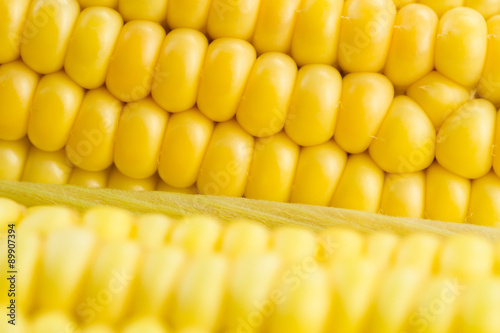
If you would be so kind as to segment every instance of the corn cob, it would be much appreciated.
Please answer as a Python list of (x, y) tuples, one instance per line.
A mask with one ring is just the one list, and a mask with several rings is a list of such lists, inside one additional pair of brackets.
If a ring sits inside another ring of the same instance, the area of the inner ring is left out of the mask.
[[(423, 326), (434, 332), (455, 331), (459, 326), (484, 332), (500, 329), (494, 320), (500, 308), (497, 296), (500, 280), (500, 244), (473, 235), (457, 235), (445, 238), (419, 233), (404, 237), (382, 232), (367, 235), (347, 229), (329, 229), (319, 232), (293, 227), (283, 227), (272, 230), (254, 222), (237, 221), (224, 225), (209, 217), (194, 216), (176, 220), (160, 214), (133, 215), (125, 210), (109, 207), (94, 207), (81, 215), (71, 209), (55, 206), (25, 207), (2, 197), (0, 219), (14, 225), (17, 233), (25, 238), (19, 249), (19, 267), (25, 275), (19, 288), (26, 291), (19, 300), (21, 332), (58, 332), (69, 324), (86, 332), (173, 332), (197, 329), (209, 332), (247, 330), (280, 332), (285, 328), (293, 332), (356, 332), (368, 327), (375, 332), (419, 332)], [(427, 320), (421, 307), (431, 310), (437, 300), (446, 305), (446, 311), (435, 314), (436, 320)], [(6, 304), (6, 296), (1, 295), (0, 303)], [(5, 245), (5, 231), (0, 242)], [(0, 283), (5, 286), (5, 278)]]

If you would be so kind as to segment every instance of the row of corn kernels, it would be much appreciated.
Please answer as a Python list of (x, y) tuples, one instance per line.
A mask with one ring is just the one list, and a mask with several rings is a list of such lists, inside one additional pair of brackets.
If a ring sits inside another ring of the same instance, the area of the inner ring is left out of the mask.
[(38, 149), (30, 144), (28, 138), (15, 141), (0, 141), (0, 180), (52, 184), (66, 184), (91, 188), (109, 188), (122, 190), (143, 191), (157, 191), (174, 192), (190, 194), (199, 194), (195, 185), (184, 188), (174, 187), (167, 184), (156, 174), (146, 178), (139, 179), (126, 176), (114, 166), (100, 171), (87, 171), (74, 166), (68, 161), (65, 151), (46, 152)]
[[(20, 60), (0, 66), (0, 97), (6, 102), (0, 108), (0, 140), (16, 140), (28, 135), (35, 146), (46, 151), (56, 151), (67, 145), (68, 155), (74, 164), (86, 170), (97, 171), (109, 167), (113, 160), (113, 142), (116, 141), (115, 162), (120, 169), (128, 165), (134, 169), (134, 159), (142, 159), (143, 169), (123, 172), (131, 177), (142, 178), (152, 175), (157, 169), (157, 160), (164, 136), (164, 146), (172, 141), (175, 129), (186, 125), (186, 113), (196, 115), (198, 126), (198, 141), (208, 143), (213, 129), (213, 120), (225, 122), (235, 117), (243, 129), (254, 137), (269, 137), (284, 130), (295, 143), (302, 146), (312, 146), (324, 143), (333, 137), (342, 149), (351, 154), (360, 153), (368, 149), (375, 162), (386, 172), (396, 173), (421, 171), (428, 167), (436, 156), (439, 163), (451, 171), (463, 177), (474, 179), (484, 176), (493, 166), (496, 172), (500, 172), (500, 155), (493, 151), (500, 137), (495, 138), (496, 110), (493, 104), (483, 99), (470, 100), (469, 91), (438, 73), (433, 71), (409, 87), (407, 95), (394, 98), (394, 89), (387, 77), (377, 73), (352, 73), (342, 78), (334, 68), (324, 65), (309, 65), (301, 68), (296, 76), (296, 66), (283, 54), (271, 53), (258, 57), (252, 72), (242, 75), (235, 81), (230, 68), (218, 70), (222, 60), (214, 62), (214, 67), (203, 72), (199, 92), (194, 81), (188, 84), (190, 93), (186, 93), (176, 76), (168, 76), (161, 94), (127, 104), (122, 112), (122, 103), (103, 87), (86, 92), (61, 71), (40, 78)], [(209, 46), (209, 54), (224, 54), (223, 49), (242, 46), (244, 42), (233, 40), (217, 40)], [(161, 109), (172, 110), (167, 104), (180, 102), (187, 108), (196, 103), (203, 115), (188, 109), (181, 117), (178, 111), (171, 117)], [(179, 41), (190, 40), (199, 33), (193, 30), (176, 30), (168, 36), (179, 35)], [(243, 58), (233, 54), (230, 58), (239, 64)], [(186, 59), (193, 55), (192, 50), (180, 57)], [(207, 145), (199, 144), (198, 149), (202, 152)], [(228, 67), (242, 68), (238, 65), (227, 63)], [(246, 137), (246, 145), (252, 145), (250, 137)], [(221, 73), (230, 73), (222, 80)], [(198, 72), (193, 78), (200, 78)], [(175, 125), (167, 126), (173, 120)]]
[[(183, 155), (168, 162), (169, 168), (160, 167), (159, 173), (143, 179), (136, 179), (126, 176), (115, 166), (101, 171), (91, 172), (75, 167), (68, 161), (64, 150), (53, 152), (45, 152), (30, 146), (28, 140), (10, 141), (0, 141), (0, 180), (23, 181), (40, 183), (67, 184), (89, 187), (106, 187), (125, 190), (154, 190), (184, 193), (235, 196), (244, 196), (248, 198), (336, 207), (382, 213), (387, 215), (496, 226), (500, 212), (500, 178), (492, 172), (478, 179), (471, 181), (448, 171), (435, 162), (425, 171), (399, 174), (385, 174), (366, 153), (347, 156), (333, 141), (321, 145), (302, 148), (301, 152), (284, 134), (266, 140), (258, 139), (252, 162), (245, 156), (228, 155), (227, 151), (241, 144), (234, 132), (238, 127), (235, 122), (217, 124), (212, 141), (200, 169), (196, 169), (192, 182), (188, 182), (184, 170), (194, 170), (193, 166), (184, 161), (179, 163)], [(245, 170), (240, 170), (242, 158), (248, 161)], [(186, 181), (181, 187), (179, 181)]]
[[(0, 199), (0, 220), (4, 226), (0, 245), (6, 246), (7, 224), (13, 224), (18, 240), (17, 259), (18, 270), (23, 272), (23, 278), (17, 282), (17, 288), (23, 291), (17, 299), (25, 332), (40, 333), (79, 329), (87, 333), (94, 332), (168, 332), (167, 326), (179, 330), (194, 327), (210, 332), (262, 332), (361, 332), (367, 326), (371, 332), (444, 332), (457, 331), (496, 332), (500, 327), (500, 323), (495, 321), (500, 310), (500, 244), (473, 235), (458, 235), (443, 239), (428, 234), (418, 234), (402, 237), (386, 233), (360, 234), (347, 229), (330, 229), (319, 233), (290, 227), (283, 227), (272, 231), (254, 222), (236, 221), (226, 225), (207, 217), (188, 217), (178, 222), (157, 214), (134, 215), (121, 209), (102, 207), (90, 209), (82, 216), (71, 209), (51, 206), (26, 209), (10, 200)], [(445, 310), (434, 313), (431, 321), (425, 313), (445, 306)], [(9, 281), (2, 278), (0, 285), (7, 290)], [(7, 295), (1, 294), (0, 303), (6, 303)]]
[[(304, 1), (299, 10), (300, 1), (264, 1), (259, 8), (258, 0), (229, 3), (230, 8), (224, 14), (211, 16), (232, 19), (240, 23), (252, 21), (247, 14), (236, 14), (244, 8), (251, 12), (260, 8), (259, 24), (250, 23), (250, 27), (256, 26), (254, 38), (250, 40), (259, 54), (274, 51), (290, 54), (300, 66), (311, 64), (339, 65), (343, 72), (384, 72), (398, 88), (405, 88), (434, 68), (464, 86), (473, 87), (479, 84), (479, 92), (483, 97), (492, 99), (496, 103), (500, 103), (499, 70), (495, 60), (498, 56), (500, 17), (495, 16), (487, 23), (478, 11), (464, 7), (454, 8), (446, 12), (440, 20), (431, 8), (422, 4), (410, 4), (397, 11), (391, 0), (353, 0), (346, 2), (342, 13), (343, 0), (316, 0)], [(48, 74), (59, 70), (64, 66), (71, 77), (86, 89), (95, 88), (107, 81), (109, 89), (124, 101), (136, 100), (146, 96), (151, 88), (151, 77), (157, 82), (161, 80), (165, 65), (172, 57), (169, 37), (164, 44), (165, 31), (159, 24), (151, 21), (130, 21), (122, 31), (123, 18), (113, 9), (101, 7), (88, 7), (79, 16), (79, 6), (76, 0), (34, 0), (10, 1), (4, 0), (3, 16), (7, 18), (0, 29), (4, 54), (0, 54), (0, 63), (12, 61), (21, 56), (26, 63), (39, 73)], [(185, 23), (200, 13), (207, 13), (211, 1), (182, 4), (172, 0), (173, 16)], [(207, 42), (200, 39), (176, 43), (179, 48), (195, 43), (198, 53), (190, 59), (191, 74), (201, 67)], [(162, 2), (147, 4), (122, 0), (132, 7), (137, 6), (158, 13), (154, 8)], [(183, 27), (200, 28), (198, 24), (170, 24), (175, 28)], [(216, 34), (213, 38), (230, 37), (245, 37), (237, 35)], [(160, 71), (153, 75), (157, 59)], [(137, 70), (136, 76), (123, 76)], [(221, 0), (211, 3), (216, 7)], [(235, 31), (224, 26), (224, 31)]]

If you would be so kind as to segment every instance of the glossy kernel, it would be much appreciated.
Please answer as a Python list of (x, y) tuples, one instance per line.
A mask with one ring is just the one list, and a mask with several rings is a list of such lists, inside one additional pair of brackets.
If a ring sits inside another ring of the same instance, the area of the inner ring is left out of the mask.
[(33, 0), (30, 7), (26, 21), (21, 42), (21, 55), (24, 62), (31, 68), (37, 72), (43, 74), (50, 74), (62, 69), (72, 31), (80, 11), (80, 6), (76, 0), (60, 0), (56, 1), (48, 0)]
[(221, 38), (211, 43), (208, 48), (202, 71), (197, 99), (197, 105), (201, 112), (211, 119), (219, 122), (228, 120), (234, 117), (253, 65), (256, 59), (256, 52), (252, 45), (247, 42), (230, 38)]
[(201, 72), (208, 44), (206, 37), (200, 32), (188, 29), (178, 29), (169, 33), (166, 37), (160, 53), (153, 81), (152, 96), (159, 105), (169, 112), (178, 112), (185, 111), (191, 108), (195, 105), (197, 96)]
[(71, 80), (63, 71), (52, 74), (46, 75), (40, 80), (32, 102), (30, 117), (28, 125), (28, 135), (31, 142), (36, 147), (45, 151), (56, 151), (64, 148), (68, 140), (70, 133), (84, 96), (84, 89)]
[(115, 138), (114, 157), (114, 163), (119, 170), (126, 175), (133, 178), (146, 178), (151, 176), (158, 170), (158, 162), (161, 146), (169, 115), (150, 98), (147, 98), (140, 101), (127, 104), (122, 111), (118, 125)]
[(106, 85), (110, 92), (117, 98), (124, 102), (130, 102), (137, 101), (149, 95), (152, 88), (154, 71), (165, 35), (165, 30), (158, 24), (153, 22), (137, 20), (127, 23), (123, 28), (118, 38), (114, 52), (110, 62), (106, 78)]
[(24, 137), (27, 133), (29, 114), (29, 109), (36, 90), (39, 79), (39, 75), (34, 72), (21, 61), (16, 61), (11, 63), (0, 65), (0, 140), (18, 140)]
[(350, 153), (360, 153), (366, 150), (370, 145), (374, 138), (392, 102), (394, 94), (394, 88), (388, 79), (381, 74), (373, 73), (356, 73), (347, 75), (343, 80), (342, 85), (341, 103), (336, 126), (334, 138), (341, 148)]
[(200, 190), (201, 194), (241, 197), (244, 195), (254, 148), (254, 138), (242, 129), (240, 125), (234, 120), (221, 123), (216, 125), (204, 157), (197, 180), (197, 186)]
[(290, 138), (300, 145), (305, 146), (310, 146), (323, 143), (331, 139), (334, 134), (340, 102), (342, 83), (342, 78), (339, 72), (332, 67), (324, 65), (308, 65), (301, 68), (298, 73), (285, 127), (286, 132)]
[(242, 97), (237, 110), (236, 117), (241, 126), (252, 135), (258, 137), (263, 137), (273, 135), (281, 131), (285, 123), (291, 99), (293, 89), (297, 72), (297, 68), (295, 63), (288, 55), (273, 52), (264, 54), (257, 59), (252, 70)]
[(439, 23), (435, 52), (435, 66), (437, 71), (458, 83), (466, 87), (473, 87), (479, 82), (485, 61), (487, 44), (487, 28), (486, 23), (482, 15), (473, 9), (463, 7), (459, 7), (450, 10), (444, 14)]
[(119, 13), (112, 9), (103, 7), (91, 7), (83, 10), (78, 18), (69, 43), (65, 59), (64, 69), (69, 76), (79, 85), (87, 89), (94, 89), (102, 86), (105, 82), (106, 76), (113, 51), (123, 24), (123, 20)]
[(248, 177), (248, 181), (245, 193), (245, 197), (253, 199), (283, 202), (289, 202), (294, 176), (299, 156), (299, 148), (283, 131), (271, 137), (257, 139), (255, 145), (254, 153)]

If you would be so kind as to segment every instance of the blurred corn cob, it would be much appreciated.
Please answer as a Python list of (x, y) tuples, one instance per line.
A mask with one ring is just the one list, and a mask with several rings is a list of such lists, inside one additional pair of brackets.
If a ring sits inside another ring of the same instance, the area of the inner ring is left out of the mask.
[[(18, 305), (22, 315), (17, 332), (63, 332), (69, 325), (84, 332), (174, 332), (193, 327), (206, 332), (264, 332), (359, 332), (368, 327), (371, 332), (494, 332), (500, 328), (497, 316), (500, 309), (500, 244), (473, 235), (460, 235), (443, 238), (420, 232), (403, 238), (383, 231), (365, 235), (346, 229), (327, 229), (318, 233), (305, 229), (286, 227), (270, 230), (260, 224), (242, 220), (223, 225), (210, 217), (196, 216), (175, 220), (156, 214), (133, 215), (124, 210), (108, 207), (95, 207), (80, 215), (74, 209), (52, 206), (26, 208), (6, 199), (0, 199), (0, 220), (3, 226), (1, 247), (6, 247), (7, 224), (12, 224), (19, 239), (17, 257), (23, 279), (18, 281)], [(2, 293), (0, 303), (7, 304), (7, 297)], [(7, 280), (2, 278), (0, 283), (7, 289)]]

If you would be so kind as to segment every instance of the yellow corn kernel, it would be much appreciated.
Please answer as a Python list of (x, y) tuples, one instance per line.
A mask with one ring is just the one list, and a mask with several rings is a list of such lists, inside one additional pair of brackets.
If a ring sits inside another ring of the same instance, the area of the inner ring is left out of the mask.
[(364, 154), (350, 155), (347, 160), (346, 166), (335, 191), (330, 205), (334, 207), (359, 210), (371, 212), (378, 212), (382, 193), (382, 189), (384, 181), (384, 173), (373, 161), (368, 154)]
[[(498, 83), (500, 80), (500, 64), (498, 61), (500, 54), (500, 16), (495, 16), (488, 20), (487, 24), (488, 30), (488, 40), (487, 53), (483, 72), (477, 88), (477, 91), (480, 97), (487, 99), (497, 106), (500, 106), (500, 87)], [(500, 7), (500, 1), (497, 1), (499, 5)]]
[(136, 294), (136, 301), (134, 305), (134, 310), (138, 313), (146, 315), (163, 315), (170, 310), (168, 307), (174, 293), (178, 281), (183, 268), (186, 263), (186, 255), (181, 249), (170, 247), (161, 247), (156, 250), (146, 254), (142, 260), (142, 267), (138, 277), (139, 282)]
[(115, 240), (127, 240), (135, 233), (136, 223), (135, 217), (127, 211), (122, 209), (111, 207), (99, 207), (90, 209), (83, 215), (83, 225), (97, 234), (101, 239), (114, 241)]
[(139, 273), (141, 248), (135, 243), (129, 242), (110, 242), (98, 248), (98, 253), (89, 269), (89, 273), (84, 290), (85, 294), (90, 296), (81, 303), (78, 308), (79, 320), (83, 322), (107, 323), (111, 325), (121, 321), (127, 312), (132, 295), (135, 288), (135, 282)]
[(160, 248), (166, 242), (168, 234), (169, 234), (173, 227), (174, 221), (167, 217), (163, 215), (159, 214), (144, 214), (139, 216), (136, 225), (136, 237), (139, 243), (145, 248), (149, 250)]
[(254, 152), (245, 193), (246, 198), (283, 202), (288, 202), (290, 198), (294, 176), (299, 156), (300, 149), (283, 131), (271, 137), (256, 139)]
[(395, 216), (417, 218), (424, 218), (425, 190), (425, 172), (416, 172), (414, 173), (392, 174), (386, 175), (380, 206), (380, 213), (391, 216)]
[(251, 135), (244, 131), (241, 127), (235, 120), (217, 124), (215, 128), (203, 160), (197, 180), (197, 186), (202, 194), (241, 197), (244, 195), (253, 154), (254, 144), (254, 139)]
[(166, 129), (160, 154), (158, 171), (161, 178), (169, 185), (181, 188), (188, 187), (195, 183), (206, 151), (211, 138), (214, 126), (213, 122), (206, 118), (196, 107), (184, 112), (171, 115)]
[(328, 206), (342, 174), (347, 160), (347, 154), (332, 140), (320, 145), (301, 148), (291, 193), (290, 202), (326, 206)]
[(63, 332), (69, 330), (77, 329), (78, 327), (77, 323), (64, 312), (60, 311), (47, 311), (49, 312), (44, 312), (37, 315), (29, 327), (29, 332), (35, 333), (56, 332)]
[(56, 1), (48, 0), (33, 0), (27, 16), (22, 37), (21, 46), (21, 55), (24, 62), (31, 68), (37, 72), (43, 74), (49, 74), (62, 69), (70, 37), (80, 11), (79, 5), (76, 0), (60, 0)]
[(366, 252), (365, 257), (377, 263), (381, 267), (388, 267), (392, 266), (399, 248), (401, 241), (399, 237), (394, 234), (386, 232), (376, 232), (378, 233), (371, 234), (367, 237), (366, 248)]
[(423, 4), (433, 9), (438, 15), (438, 16), (442, 16), (444, 14), (448, 11), (456, 7), (464, 6), (464, 0), (418, 0), (418, 2)]
[(72, 171), (72, 166), (67, 158), (64, 150), (60, 150), (55, 152), (48, 152), (42, 151), (32, 146), (29, 151), (21, 180), (26, 182), (54, 184), (67, 184)]
[[(41, 257), (42, 264), (39, 277), (40, 289), (37, 306), (42, 309), (51, 309), (70, 310), (74, 308), (76, 299), (79, 295), (80, 289), (84, 283), (83, 277), (93, 258), (94, 250), (96, 243), (96, 238), (92, 232), (81, 229), (54, 231), (46, 239)], [(59, 277), (54, 280), (54, 276)]]
[(457, 325), (461, 328), (463, 332), (477, 332), (492, 333), (500, 331), (500, 319), (498, 316), (500, 309), (500, 279), (497, 277), (478, 282), (463, 291), (464, 287), (459, 291), (464, 292), (463, 298), (461, 302), (461, 307), (458, 316), (459, 320)]
[(461, 223), (465, 221), (469, 204), (469, 200), (471, 185), (470, 180), (454, 174), (441, 166), (435, 161), (426, 171), (425, 218), (435, 220)]
[(208, 41), (204, 35), (198, 31), (187, 29), (178, 29), (169, 33), (166, 37), (160, 53), (155, 74), (153, 80), (152, 96), (159, 105), (169, 112), (178, 112), (185, 111), (195, 106), (202, 67), (208, 45)]
[(340, 101), (342, 82), (342, 78), (339, 72), (335, 68), (325, 65), (308, 65), (301, 68), (298, 73), (285, 126), (285, 129), (290, 138), (300, 145), (305, 146), (310, 146), (324, 143), (330, 139), (334, 133)]
[(189, 187), (181, 188), (174, 187), (165, 183), (161, 178), (157, 184), (156, 191), (160, 191), (176, 193), (191, 194), (199, 194), (199, 192), (195, 184)]
[(106, 86), (113, 95), (122, 101), (127, 102), (137, 101), (149, 95), (152, 89), (154, 70), (160, 53), (160, 49), (165, 37), (165, 30), (157, 23), (146, 21), (133, 21), (126, 24), (125, 25), (119, 35), (113, 55), (110, 62), (106, 78)]
[(281, 274), (283, 263), (280, 257), (275, 254), (268, 253), (260, 255), (242, 256), (237, 257), (229, 272), (229, 277), (227, 295), (227, 313), (225, 316), (225, 323), (228, 332), (243, 332), (254, 333), (261, 332), (265, 326), (265, 319), (270, 316), (274, 315), (276, 304), (283, 300), (282, 295), (276, 287), (277, 283), (282, 276)]
[(490, 102), (480, 99), (476, 99), (466, 104), (446, 119), (439, 131), (436, 140), (436, 158), (439, 163), (448, 170), (466, 178), (475, 179), (483, 176), (492, 168), (492, 157), (495, 129), (496, 113), (496, 109)]
[(458, 83), (466, 87), (470, 87), (474, 86), (479, 82), (485, 61), (487, 45), (487, 28), (486, 23), (482, 15), (473, 9), (463, 7), (459, 7), (450, 10), (443, 15), (439, 24), (435, 50), (435, 66), (437, 71)]
[(141, 179), (150, 177), (157, 172), (159, 155), (163, 138), (169, 115), (154, 102), (152, 98), (147, 98), (140, 101), (127, 104), (124, 108), (121, 114), (115, 138), (114, 158), (114, 162), (116, 166), (124, 175), (135, 178)]
[(66, 151), (69, 159), (73, 164), (87, 171), (100, 171), (109, 167), (112, 163), (113, 159), (114, 139), (122, 106), (121, 102), (110, 94), (105, 88), (99, 88), (86, 93), (74, 124), (66, 147)]
[(194, 216), (192, 217), (188, 217), (178, 223), (175, 227), (170, 237), (170, 244), (181, 248), (191, 254), (201, 254), (214, 251), (220, 245), (222, 229), (220, 222), (212, 218), (199, 216)]
[(345, 2), (341, 22), (338, 59), (340, 68), (346, 72), (378, 72), (382, 70), (385, 64), (389, 50), (396, 14), (396, 8), (392, 0), (349, 0)]
[(28, 233), (32, 233), (43, 236), (47, 236), (52, 232), (60, 230), (69, 229), (80, 224), (80, 218), (77, 212), (69, 208), (54, 206), (41, 206), (39, 207), (32, 207), (28, 209), (25, 215), (22, 219), (19, 226), (19, 230)]
[(438, 22), (438, 18), (434, 11), (426, 6), (418, 4), (411, 4), (401, 9), (396, 16), (395, 27), (385, 66), (384, 73), (396, 87), (407, 87), (434, 69), (434, 54), (435, 38)]
[[(285, 264), (293, 264), (297, 263), (306, 265), (315, 258), (317, 250), (316, 234), (310, 230), (294, 227), (281, 227), (274, 232), (272, 243), (272, 250), (280, 255)], [(296, 245), (300, 244), (300, 246)]]
[(0, 140), (18, 140), (26, 136), (29, 116), (29, 109), (39, 80), (39, 76), (21, 61), (16, 61), (11, 63), (0, 65), (0, 99), (2, 102), (0, 105)]
[(375, 296), (380, 284), (381, 268), (372, 261), (364, 259), (355, 259), (352, 261), (338, 262), (331, 266), (330, 273), (331, 282), (334, 287), (332, 294), (332, 310), (330, 314), (328, 332), (341, 332), (350, 333), (361, 332), (369, 322), (369, 312)]
[(433, 273), (437, 266), (438, 253), (441, 248), (441, 241), (437, 236), (432, 235), (416, 233), (411, 235), (410, 235), (403, 239), (397, 251), (395, 261), (395, 266), (407, 266), (416, 268), (421, 272), (428, 275)]
[(212, 2), (208, 16), (207, 27), (207, 31), (212, 39), (223, 38), (228, 37), (246, 40), (250, 40), (254, 32), (261, 1), (262, 0), (217, 0)]
[(405, 325), (408, 319), (408, 315), (411, 311), (420, 295), (420, 291), (425, 281), (425, 276), (419, 270), (407, 268), (395, 268), (387, 274), (381, 284), (373, 306), (373, 320), (370, 325), (370, 331), (374, 333), (394, 333), (401, 332)]
[(78, 168), (74, 168), (70, 177), (67, 184), (91, 188), (106, 188), (108, 181), (109, 170), (95, 171), (88, 171)]
[(116, 8), (119, 0), (78, 0), (82, 8), (92, 7), (99, 6), (103, 7)]
[(495, 227), (500, 227), (500, 180), (494, 172), (490, 171), (488, 174), (478, 179), (472, 181), (472, 185), (470, 197), (469, 210), (466, 222), (479, 225), (485, 225)]
[(256, 52), (252, 45), (245, 41), (229, 38), (223, 38), (214, 41), (209, 45), (202, 71), (203, 75), (201, 77), (197, 100), (197, 106), (208, 118), (219, 122), (228, 120), (234, 117), (252, 67), (256, 59)]
[(500, 13), (500, 1), (498, 0), (465, 0), (465, 6), (476, 10), (482, 14), (485, 18), (486, 19), (490, 18), (492, 16)]
[(392, 102), (394, 95), (394, 89), (390, 81), (383, 75), (376, 73), (354, 73), (344, 77), (342, 85), (341, 103), (335, 131), (335, 140), (341, 148), (348, 152), (353, 154), (363, 152), (369, 147), (385, 116)]
[(191, 327), (190, 327), (177, 331), (179, 333), (210, 333), (210, 331), (204, 328), (196, 327), (197, 326), (193, 326)]
[(495, 135), (493, 147), (493, 155), (492, 159), (493, 169), (497, 175), (500, 175), (500, 112), (497, 112), (496, 118), (495, 131)]
[(27, 13), (31, 0), (9, 0), (1, 2), (0, 6), (0, 17), (2, 17), (0, 24), (0, 63), (7, 63), (16, 60), (20, 55), (20, 47), (22, 38), (22, 34)]
[(290, 281), (293, 285), (289, 287), (281, 287), (286, 289), (283, 297), (286, 297), (286, 301), (277, 304), (275, 312), (270, 320), (269, 331), (275, 333), (281, 332), (302, 333), (320, 333), (325, 331), (327, 321), (331, 305), (331, 299), (330, 295), (331, 289), (327, 273), (317, 262), (312, 261), (308, 266), (304, 265), (296, 274), (292, 274), (286, 282)]
[(295, 24), (297, 12), (301, 2), (300, 0), (281, 0), (267, 1), (263, 0), (260, 7), (254, 34), (252, 39), (252, 43), (260, 54), (268, 52), (279, 52), (286, 53), (290, 50), (293, 32), (293, 28)]
[(334, 65), (337, 60), (338, 43), (342, 10), (344, 5), (344, 0), (307, 0), (302, 2), (298, 13), (292, 38), (291, 53), (292, 56), (299, 66), (310, 64), (319, 64)]
[(154, 191), (158, 182), (158, 178), (156, 174), (153, 175), (147, 178), (138, 179), (129, 177), (120, 172), (115, 166), (110, 170), (108, 182), (108, 187), (111, 188), (129, 191)]
[(64, 69), (69, 76), (79, 85), (87, 89), (95, 89), (104, 84), (111, 57), (119, 35), (123, 25), (122, 17), (114, 10), (110, 8), (100, 7), (92, 7), (82, 11), (75, 25), (68, 47), (65, 59)]
[(204, 327), (211, 331), (217, 331), (223, 314), (221, 307), (223, 302), (225, 289), (227, 282), (228, 263), (226, 259), (219, 255), (207, 255), (195, 258), (189, 263), (184, 272), (183, 278), (177, 287), (175, 296), (174, 307), (171, 313), (171, 321), (176, 329), (180, 329), (192, 326)]
[(155, 317), (145, 316), (145, 317), (133, 319), (121, 330), (121, 333), (140, 333), (144, 332), (157, 333), (168, 333), (168, 332), (162, 323)]
[(248, 221), (242, 220), (237, 220), (226, 226), (223, 235), (221, 247), (221, 251), (230, 257), (235, 258), (249, 254), (261, 254), (265, 252), (269, 249), (271, 235), (268, 229), (263, 225)]
[(81, 333), (115, 333), (115, 332), (109, 325), (101, 323), (96, 323), (98, 324), (93, 324), (89, 326), (82, 328)]
[(6, 239), (5, 235), (7, 235), (8, 229), (8, 224), (17, 224), (20, 220), (26, 211), (26, 207), (18, 204), (14, 201), (10, 200), (11, 199), (0, 198), (0, 210), (2, 213), (0, 216), (0, 238), (4, 238)]
[(350, 261), (361, 257), (364, 253), (365, 239), (362, 235), (354, 231), (346, 229), (327, 229), (319, 234), (318, 242), (320, 246), (317, 255), (317, 259), (320, 261), (335, 264), (338, 262)]
[(57, 151), (61, 149), (66, 145), (70, 132), (84, 96), (84, 89), (79, 86), (70, 79), (62, 70), (42, 77), (38, 85), (32, 102), (28, 127), (28, 135), (32, 144), (38, 148), (45, 151)]
[(144, 1), (128, 0), (118, 0), (118, 9), (120, 13), (125, 21), (138, 20), (146, 20), (161, 23), (165, 21), (167, 13), (167, 8), (168, 0), (148, 0)]
[(426, 168), (433, 162), (435, 154), (436, 137), (436, 133), (433, 125), (425, 113), (411, 98), (404, 96), (398, 96), (393, 101), (374, 139), (369, 148), (370, 155), (373, 159), (384, 171), (394, 173), (410, 173), (420, 171)]
[(417, 2), (417, 0), (393, 0), (397, 8), (398, 9), (403, 8), (403, 7), (413, 3)]
[(283, 53), (265, 53), (257, 59), (249, 77), (243, 96), (237, 110), (236, 116), (238, 121), (244, 129), (254, 136), (259, 137), (269, 136), (278, 133), (284, 126), (294, 86), (297, 71), (297, 67), (293, 59)]
[(463, 291), (462, 286), (454, 281), (447, 278), (437, 277), (430, 280), (422, 290), (414, 306), (415, 310), (410, 315), (405, 332), (418, 333), (416, 332), (427, 333), (452, 332), (459, 307), (459, 299)]
[(480, 280), (492, 275), (495, 258), (493, 245), (487, 240), (481, 237), (473, 235), (457, 235), (449, 238), (443, 243), (443, 247), (439, 256), (439, 273), (446, 277), (457, 278), (462, 281)]
[(179, 28), (188, 28), (204, 32), (206, 25), (212, 0), (168, 0), (168, 7), (166, 20), (169, 27), (173, 30)]
[(469, 91), (460, 85), (450, 80), (438, 72), (433, 71), (422, 78), (410, 86), (406, 92), (407, 96), (417, 102), (427, 115), (433, 124), (436, 130), (438, 130), (451, 113), (452, 113), (465, 103), (470, 100), (470, 96)]
[(23, 171), (25, 165), (30, 144), (26, 137), (22, 139), (17, 141), (6, 141), (0, 140), (0, 180), (16, 181), (20, 181)]

